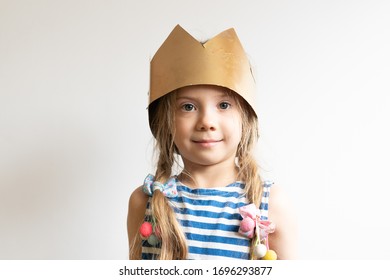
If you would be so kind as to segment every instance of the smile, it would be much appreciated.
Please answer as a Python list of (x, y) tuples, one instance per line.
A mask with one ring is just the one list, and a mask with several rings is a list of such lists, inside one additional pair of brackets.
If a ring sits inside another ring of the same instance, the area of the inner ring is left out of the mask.
[(200, 145), (198, 146), (209, 148), (207, 147), (212, 147), (216, 145), (221, 142), (223, 141), (221, 140), (213, 140), (207, 139), (205, 140), (194, 140), (191, 142), (195, 142), (193, 143)]

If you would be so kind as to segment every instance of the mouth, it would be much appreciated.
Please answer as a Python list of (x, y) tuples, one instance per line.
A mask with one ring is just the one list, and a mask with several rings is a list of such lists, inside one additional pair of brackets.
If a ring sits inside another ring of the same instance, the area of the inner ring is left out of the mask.
[(198, 143), (213, 143), (220, 142), (223, 140), (221, 139), (222, 140), (207, 139), (202, 139), (198, 140), (192, 140), (193, 142)]
[(199, 140), (192, 140), (192, 142), (195, 142), (193, 143), (200, 145), (198, 146), (209, 148), (207, 147), (212, 147), (223, 141), (221, 138), (221, 140), (207, 139), (203, 139)]

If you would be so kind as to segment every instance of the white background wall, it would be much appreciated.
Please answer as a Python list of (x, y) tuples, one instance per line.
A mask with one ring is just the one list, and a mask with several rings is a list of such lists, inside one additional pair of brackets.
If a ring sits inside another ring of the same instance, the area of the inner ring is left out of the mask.
[(261, 136), (258, 155), (264, 176), (274, 180), (290, 194), (300, 218), (300, 255), (302, 259), (390, 259), (390, 224), (388, 220), (389, 168), (390, 70), (390, 5), (388, 1), (349, 0), (341, 1), (286, 0), (142, 1), (89, 1), (85, 0), (55, 1), (0, 0), (0, 259), (127, 259), (126, 215), (128, 198), (131, 192), (153, 168), (151, 160), (153, 144), (147, 123), (147, 101), (149, 60), (172, 29), (178, 23), (199, 39), (207, 39), (230, 27), (235, 28), (256, 69)]

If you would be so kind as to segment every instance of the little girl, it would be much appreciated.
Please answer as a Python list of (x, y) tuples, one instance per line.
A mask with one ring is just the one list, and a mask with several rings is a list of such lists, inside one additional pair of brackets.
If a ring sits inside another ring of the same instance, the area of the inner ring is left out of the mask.
[[(149, 123), (158, 151), (158, 160), (155, 174), (147, 176), (143, 185), (135, 190), (130, 197), (127, 225), (130, 249), (130, 259), (277, 259), (293, 259), (296, 253), (295, 223), (286, 199), (272, 182), (262, 180), (252, 153), (258, 138), (258, 121), (253, 101), (255, 85), (249, 62), (234, 30), (230, 28), (205, 43), (198, 42), (178, 24), (151, 60)], [(173, 174), (175, 166), (182, 166), (180, 174)]]

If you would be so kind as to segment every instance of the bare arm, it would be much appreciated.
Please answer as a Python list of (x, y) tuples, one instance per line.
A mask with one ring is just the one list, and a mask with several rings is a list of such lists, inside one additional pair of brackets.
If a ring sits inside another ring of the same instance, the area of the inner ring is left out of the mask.
[(129, 201), (128, 210), (127, 223), (127, 227), (129, 247), (136, 251), (139, 259), (141, 258), (141, 244), (136, 244), (132, 248), (132, 244), (138, 232), (140, 225), (143, 223), (148, 199), (148, 195), (144, 194), (141, 187), (134, 190), (130, 197)]
[(298, 254), (298, 246), (297, 219), (293, 205), (287, 196), (279, 186), (275, 185), (271, 187), (269, 202), (269, 220), (275, 223), (276, 228), (275, 232), (269, 235), (269, 243), (270, 249), (274, 250), (278, 255), (278, 259), (283, 260), (283, 259), (288, 260), (296, 259)]

